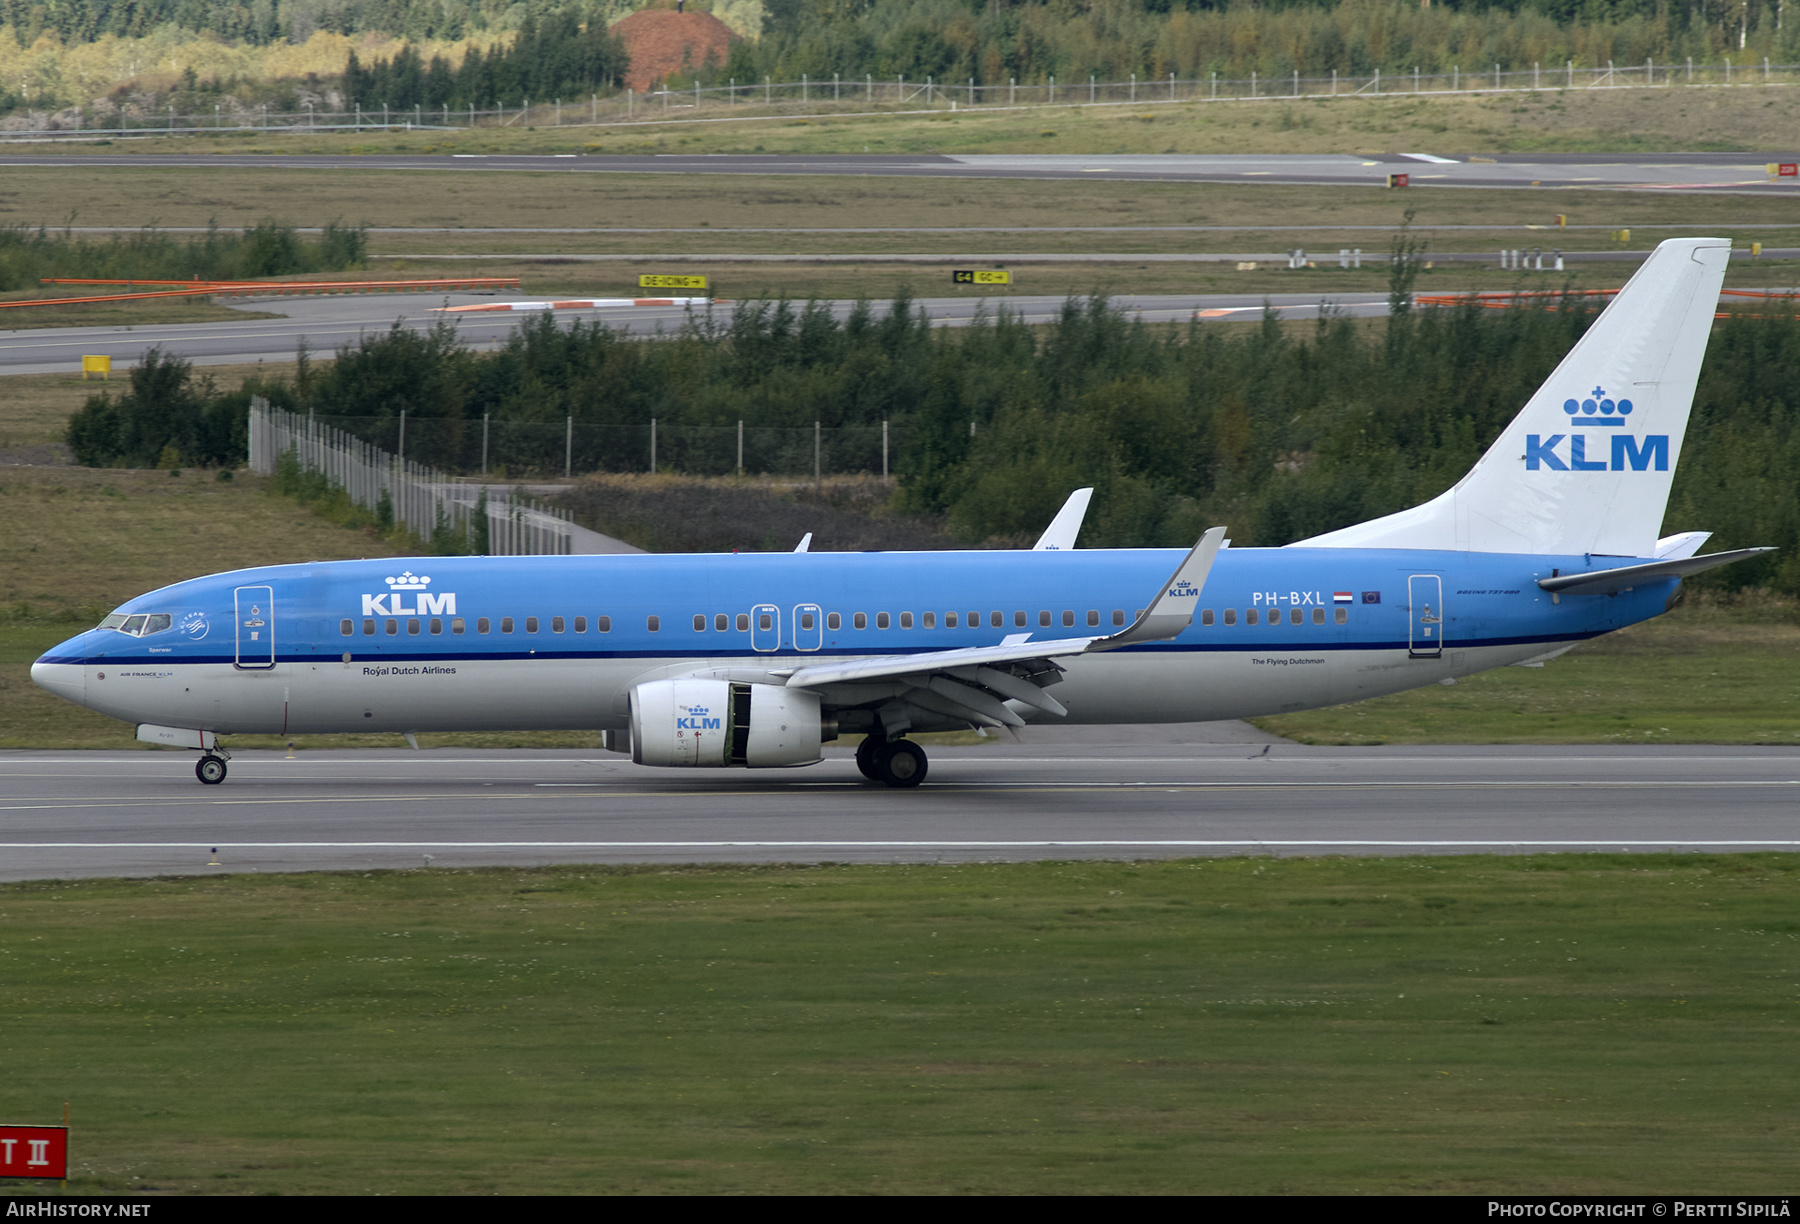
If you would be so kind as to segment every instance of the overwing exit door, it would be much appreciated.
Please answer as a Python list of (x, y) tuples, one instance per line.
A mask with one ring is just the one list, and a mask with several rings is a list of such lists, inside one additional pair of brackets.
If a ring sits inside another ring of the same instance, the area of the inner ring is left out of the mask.
[(795, 650), (804, 652), (820, 650), (822, 646), (822, 630), (823, 612), (817, 604), (800, 604), (793, 609), (791, 625)]
[(1409, 651), (1412, 658), (1433, 658), (1441, 656), (1445, 618), (1443, 612), (1441, 578), (1436, 575), (1414, 575), (1409, 578)]
[(761, 652), (773, 652), (779, 650), (782, 640), (781, 612), (775, 605), (765, 604), (755, 606), (751, 611), (751, 642), (753, 650)]
[(275, 641), (272, 588), (268, 586), (248, 586), (235, 589), (235, 638), (236, 646), (235, 665), (241, 669), (271, 669), (275, 663)]

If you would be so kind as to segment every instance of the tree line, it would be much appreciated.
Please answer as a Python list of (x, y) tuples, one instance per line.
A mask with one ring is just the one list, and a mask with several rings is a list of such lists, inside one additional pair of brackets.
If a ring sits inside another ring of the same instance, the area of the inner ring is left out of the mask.
[[(746, 302), (722, 319), (697, 318), (667, 339), (630, 339), (595, 323), (531, 319), (494, 353), (470, 353), (447, 324), (424, 334), (395, 329), (340, 351), (336, 363), (259, 389), (283, 407), (322, 414), (391, 450), (408, 413), (407, 457), (453, 471), (478, 470), (483, 424), (535, 424), (548, 439), (542, 466), (561, 471), (566, 419), (589, 427), (575, 451), (576, 470), (644, 471), (648, 457), (635, 439), (610, 450), (607, 436), (636, 439), (654, 416), (664, 425), (810, 429), (892, 424), (907, 441), (894, 454), (899, 509), (944, 515), (964, 540), (1025, 539), (1042, 527), (1072, 487), (1096, 486), (1084, 547), (1189, 544), (1208, 524), (1227, 523), (1238, 546), (1277, 545), (1415, 505), (1446, 489), (1468, 469), (1587, 327), (1593, 315), (1577, 301), (1555, 310), (1407, 309), (1402, 296), (1386, 327), (1374, 330), (1335, 316), (1296, 329), (1271, 317), (1251, 328), (1144, 326), (1099, 299), (1071, 301), (1049, 327), (1034, 327), (1001, 310), (966, 329), (936, 329), (903, 297), (880, 312), (864, 304), (839, 321), (821, 304)], [(1800, 410), (1789, 390), (1800, 378), (1800, 318), (1776, 312), (1725, 319), (1713, 331), (1665, 530), (1712, 529), (1716, 548), (1775, 544), (1779, 552), (1696, 580), (1726, 586), (1761, 585), (1800, 595)], [(140, 430), (130, 455), (78, 450), (85, 462), (145, 462), (161, 436)]]
[(435, 54), (427, 64), (411, 46), (403, 49), (398, 55), (363, 66), (352, 51), (342, 80), (347, 105), (434, 109), (518, 105), (527, 100), (574, 99), (616, 88), (630, 66), (624, 45), (600, 19), (584, 21), (578, 9), (570, 8), (538, 18), (527, 13), (512, 44), (469, 50), (455, 68), (446, 57)]

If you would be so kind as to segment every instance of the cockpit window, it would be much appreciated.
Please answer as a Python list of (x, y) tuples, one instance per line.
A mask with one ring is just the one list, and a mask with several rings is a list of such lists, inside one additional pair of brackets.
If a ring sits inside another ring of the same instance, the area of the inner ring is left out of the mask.
[(168, 630), (172, 624), (172, 614), (148, 614), (130, 615), (115, 613), (103, 619), (98, 628), (114, 630), (132, 636), (144, 636)]

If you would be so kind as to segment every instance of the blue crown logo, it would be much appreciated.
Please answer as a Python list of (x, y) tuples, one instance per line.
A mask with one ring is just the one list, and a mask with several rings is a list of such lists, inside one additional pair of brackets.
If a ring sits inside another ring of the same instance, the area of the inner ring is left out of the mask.
[(1629, 399), (1614, 400), (1606, 397), (1603, 387), (1597, 385), (1589, 397), (1579, 400), (1572, 398), (1565, 400), (1562, 410), (1572, 418), (1571, 424), (1606, 427), (1622, 427), (1629, 423), (1624, 419), (1630, 416), (1634, 407)]

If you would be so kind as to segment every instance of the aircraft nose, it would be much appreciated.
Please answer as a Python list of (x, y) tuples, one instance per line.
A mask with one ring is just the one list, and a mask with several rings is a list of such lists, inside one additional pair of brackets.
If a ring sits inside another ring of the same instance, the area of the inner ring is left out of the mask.
[(31, 668), (31, 679), (40, 687), (56, 695), (79, 705), (85, 704), (84, 667), (78, 663), (56, 662), (47, 661), (51, 656), (45, 656), (34, 662)]

